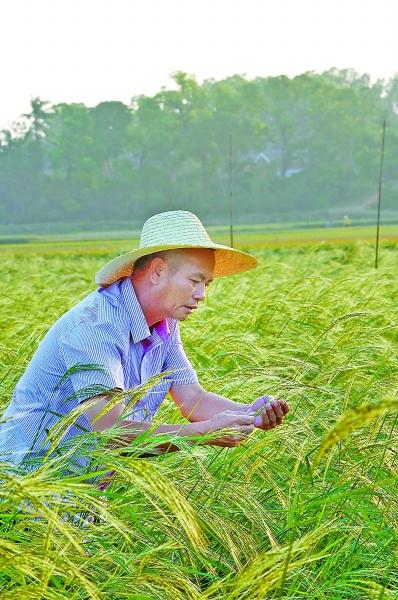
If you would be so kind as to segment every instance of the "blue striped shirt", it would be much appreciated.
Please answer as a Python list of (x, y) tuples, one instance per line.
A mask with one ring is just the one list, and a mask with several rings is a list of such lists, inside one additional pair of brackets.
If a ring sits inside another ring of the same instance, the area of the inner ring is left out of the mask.
[[(197, 376), (183, 350), (177, 321), (173, 319), (162, 321), (150, 331), (130, 279), (126, 278), (92, 293), (62, 316), (50, 329), (40, 344), (25, 372), (16, 387), (12, 399), (1, 420), (0, 431), (0, 459), (17, 464), (30, 454), (41, 453), (49, 447), (48, 432), (63, 416), (68, 414), (86, 399), (99, 393), (117, 389), (124, 391), (145, 383), (152, 377), (166, 371), (172, 373), (167, 375), (133, 406), (128, 418), (135, 421), (151, 421), (171, 386), (197, 383)], [(62, 443), (82, 432), (92, 430), (88, 419), (85, 414), (78, 416), (64, 435)]]

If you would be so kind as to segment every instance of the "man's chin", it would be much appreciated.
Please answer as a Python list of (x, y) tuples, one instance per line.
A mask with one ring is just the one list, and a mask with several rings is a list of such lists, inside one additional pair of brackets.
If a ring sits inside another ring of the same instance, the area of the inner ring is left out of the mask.
[(181, 321), (187, 320), (189, 318), (190, 314), (188, 313), (179, 313), (179, 314), (175, 316), (176, 320)]
[(190, 307), (182, 306), (176, 312), (176, 316), (174, 317), (178, 320), (186, 320), (190, 315), (193, 311), (193, 309), (188, 308)]

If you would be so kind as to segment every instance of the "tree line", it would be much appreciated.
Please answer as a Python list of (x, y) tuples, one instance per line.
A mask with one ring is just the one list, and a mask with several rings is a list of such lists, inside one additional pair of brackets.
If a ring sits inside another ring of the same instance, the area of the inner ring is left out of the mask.
[(353, 218), (371, 218), (376, 208), (382, 120), (388, 121), (383, 186), (383, 210), (388, 218), (398, 217), (397, 191), (398, 187), (398, 77), (372, 82), (369, 77), (350, 70), (332, 69), (321, 74), (309, 72), (291, 79), (285, 76), (249, 79), (236, 75), (220, 81), (206, 80), (200, 85), (194, 77), (182, 72), (173, 74), (176, 90), (163, 89), (152, 97), (134, 96), (128, 106), (116, 100), (103, 102), (94, 107), (63, 103), (52, 105), (41, 98), (32, 98), (30, 111), (0, 135), (0, 222), (4, 225), (45, 224), (60, 223), (94, 227), (103, 225), (138, 223), (156, 211), (183, 208), (194, 211), (209, 222), (228, 222), (231, 189), (236, 222), (263, 222), (279, 220), (339, 220), (346, 214)]

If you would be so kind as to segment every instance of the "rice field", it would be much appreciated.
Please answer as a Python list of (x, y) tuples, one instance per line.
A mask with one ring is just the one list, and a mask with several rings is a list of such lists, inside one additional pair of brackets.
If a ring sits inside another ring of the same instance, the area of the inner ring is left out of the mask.
[[(102, 491), (87, 482), (89, 476), (65, 472), (65, 456), (57, 457), (27, 474), (2, 468), (0, 483), (0, 599), (47, 600), (72, 599), (142, 600), (385, 599), (398, 599), (398, 285), (398, 246), (392, 241), (382, 243), (380, 269), (374, 271), (374, 247), (365, 241), (265, 248), (253, 244), (261, 266), (250, 273), (213, 282), (204, 305), (181, 326), (185, 348), (205, 388), (248, 404), (264, 392), (289, 401), (292, 409), (283, 425), (269, 432), (256, 431), (246, 442), (234, 449), (182, 444), (180, 452), (143, 458), (159, 441), (152, 433), (138, 438), (125, 453), (105, 446), (105, 438), (88, 451), (101, 472), (116, 471), (110, 486)], [(68, 248), (8, 247), (2, 253), (2, 273), (0, 361), (1, 405), (6, 406), (14, 387), (42, 336), (58, 316), (93, 289), (92, 276), (101, 265), (123, 249), (117, 242), (99, 248), (78, 246)], [(165, 400), (155, 423), (183, 421), (171, 401)], [(95, 523), (89, 523), (86, 516), (95, 515)]]
[[(376, 226), (363, 225), (349, 226), (318, 226), (301, 224), (301, 228), (293, 228), (291, 224), (271, 224), (260, 223), (248, 225), (235, 225), (233, 229), (233, 246), (238, 247), (248, 247), (259, 250), (264, 248), (297, 247), (305, 245), (313, 245), (317, 243), (331, 242), (340, 244), (363, 240), (374, 242), (376, 235)], [(15, 252), (19, 254), (32, 253), (52, 254), (55, 250), (59, 252), (76, 252), (81, 251), (98, 253), (99, 250), (121, 253), (138, 246), (140, 234), (138, 230), (129, 231), (89, 232), (70, 234), (27, 236), (29, 235), (11, 236), (0, 235), (0, 247), (5, 251)], [(206, 228), (215, 242), (230, 245), (230, 226), (211, 226)], [(398, 224), (383, 224), (381, 228), (381, 237), (385, 242), (398, 243)]]

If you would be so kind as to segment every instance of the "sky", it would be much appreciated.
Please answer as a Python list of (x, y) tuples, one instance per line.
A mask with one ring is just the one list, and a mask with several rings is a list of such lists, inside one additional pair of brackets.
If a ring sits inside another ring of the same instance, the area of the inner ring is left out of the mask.
[(7, 128), (23, 113), (29, 112), (30, 98), (37, 96), (54, 104), (61, 102), (82, 102), (90, 107), (106, 100), (119, 100), (128, 104), (135, 94), (153, 95), (163, 87), (172, 88), (170, 74), (179, 70), (195, 75), (199, 82), (210, 78), (221, 79), (238, 73), (248, 77), (286, 75), (291, 77), (307, 71), (321, 72), (333, 68), (353, 68), (360, 73), (368, 73), (374, 79), (391, 77), (398, 72), (398, 0), (0, 0), (0, 67), (2, 87), (0, 102), (0, 129)]

